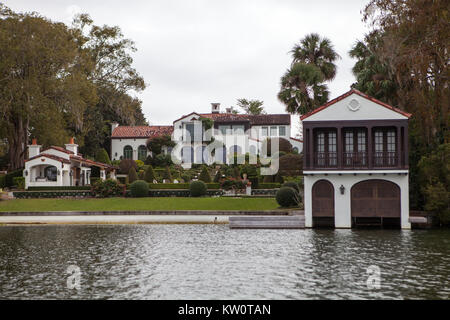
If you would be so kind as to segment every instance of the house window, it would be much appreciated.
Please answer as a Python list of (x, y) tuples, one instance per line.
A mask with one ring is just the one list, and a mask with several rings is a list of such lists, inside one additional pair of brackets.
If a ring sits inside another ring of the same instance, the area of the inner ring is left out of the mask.
[(187, 123), (186, 126), (185, 134), (185, 138), (184, 141), (194, 141), (194, 124), (192, 123)]
[(277, 136), (277, 127), (270, 127), (270, 136)]
[(374, 166), (395, 166), (396, 164), (397, 157), (396, 153), (397, 149), (396, 142), (396, 133), (395, 129), (376, 129), (374, 135), (374, 152)]
[(233, 133), (236, 134), (244, 134), (244, 129), (245, 129), (244, 125), (233, 125)]
[(264, 136), (268, 136), (268, 127), (262, 127), (261, 132), (263, 137)]
[(337, 143), (336, 139), (337, 135), (335, 130), (321, 130), (316, 133), (315, 146), (315, 162), (317, 166), (322, 167), (333, 167), (337, 165)]
[(367, 158), (366, 147), (367, 143), (366, 138), (366, 132), (362, 129), (346, 129), (344, 132), (344, 145), (343, 164), (346, 166), (365, 166), (367, 163)]
[(220, 124), (219, 129), (222, 134), (223, 135), (227, 135), (229, 132), (231, 128), (231, 126), (229, 125), (221, 125)]
[(279, 135), (282, 136), (286, 136), (286, 127), (284, 126), (280, 126), (279, 129)]
[(147, 157), (147, 150), (146, 146), (142, 145), (138, 147), (138, 159), (142, 161), (145, 161)]
[(46, 177), (48, 181), (57, 181), (57, 168), (54, 166), (50, 166), (45, 168), (45, 177)]
[(132, 159), (133, 157), (133, 150), (131, 146), (128, 145), (124, 147), (123, 154), (123, 158), (126, 159)]

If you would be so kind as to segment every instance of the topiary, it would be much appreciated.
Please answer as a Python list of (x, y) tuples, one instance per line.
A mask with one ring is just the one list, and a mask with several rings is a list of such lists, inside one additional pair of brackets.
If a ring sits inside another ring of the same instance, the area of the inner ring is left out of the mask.
[(111, 161), (107, 152), (104, 148), (98, 150), (95, 156), (95, 160), (98, 162), (99, 162), (111, 165)]
[(138, 177), (136, 171), (134, 167), (132, 167), (129, 169), (128, 176), (128, 183), (132, 183), (137, 180), (138, 180)]
[(143, 180), (135, 180), (130, 186), (130, 192), (132, 197), (147, 197), (149, 193), (149, 187), (147, 182)]
[(162, 175), (162, 178), (170, 181), (171, 183), (173, 179), (171, 173), (171, 172), (168, 166), (167, 165)]
[(294, 188), (288, 187), (282, 187), (277, 191), (276, 196), (276, 200), (278, 204), (282, 207), (289, 207), (298, 206), (300, 202), (299, 194), (298, 193)]
[(299, 185), (295, 182), (291, 181), (290, 182), (286, 182), (281, 186), (284, 187), (290, 187), (294, 189), (299, 193), (300, 191)]
[(191, 178), (190, 174), (188, 173), (184, 173), (181, 175), (181, 179), (186, 183), (190, 182)]
[(155, 176), (152, 165), (149, 165), (145, 171), (144, 180), (149, 183), (153, 183), (153, 181), (155, 178)]
[(131, 159), (123, 159), (122, 161), (121, 159), (119, 166), (121, 175), (122, 174), (128, 174), (130, 170), (131, 166), (132, 167), (136, 170), (137, 170), (137, 165), (135, 161)]
[(199, 179), (200, 180), (206, 183), (211, 183), (211, 179), (210, 175), (206, 166), (203, 166), (202, 170), (200, 174)]
[(207, 194), (207, 187), (205, 183), (202, 181), (193, 181), (192, 183), (191, 181), (189, 188), (191, 197), (199, 197)]

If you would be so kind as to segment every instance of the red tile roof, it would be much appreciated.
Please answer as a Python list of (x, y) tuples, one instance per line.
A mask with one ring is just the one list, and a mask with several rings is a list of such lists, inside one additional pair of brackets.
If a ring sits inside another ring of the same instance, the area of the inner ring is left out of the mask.
[(52, 149), (65, 153), (70, 154), (74, 154), (73, 152), (62, 147), (56, 146), (50, 146), (49, 148), (41, 152), (44, 152), (50, 149)]
[(50, 154), (42, 153), (40, 154), (30, 158), (27, 160), (24, 161), (26, 162), (35, 159), (39, 158), (40, 157), (44, 157), (48, 158), (61, 162), (70, 164), (70, 161), (67, 159)]
[(175, 122), (191, 115), (197, 115), (201, 117), (209, 118), (216, 122), (250, 122), (251, 125), (290, 125), (290, 114), (273, 114), (255, 115), (243, 114), (221, 113), (200, 113), (192, 112), (191, 114), (185, 115), (178, 119), (173, 122)]
[(114, 166), (103, 163), (98, 162), (83, 158), (81, 156), (75, 155), (71, 155), (70, 158), (72, 160), (78, 161), (85, 164), (90, 165), (107, 168), (112, 169), (119, 169), (115, 166)]
[(373, 102), (405, 116), (409, 118), (410, 118), (412, 114), (406, 112), (400, 109), (394, 107), (378, 100), (370, 96), (355, 89), (351, 89), (351, 90), (336, 98), (330, 101), (324, 105), (317, 108), (304, 115), (301, 116), (300, 119), (303, 120), (312, 115), (321, 111), (354, 93), (369, 100)]
[(166, 135), (171, 135), (173, 131), (173, 126), (117, 126), (112, 133), (112, 138), (148, 138), (153, 136)]

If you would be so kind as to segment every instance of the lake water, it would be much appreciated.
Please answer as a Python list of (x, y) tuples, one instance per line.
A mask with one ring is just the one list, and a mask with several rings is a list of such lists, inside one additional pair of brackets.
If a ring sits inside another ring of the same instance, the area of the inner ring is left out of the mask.
[[(0, 298), (57, 299), (296, 299), (450, 299), (450, 230), (417, 230), (411, 231), (387, 230), (230, 230), (227, 225), (94, 225), (88, 226), (0, 226)], [(66, 273), (71, 264), (75, 273)], [(72, 287), (79, 282), (78, 289)]]

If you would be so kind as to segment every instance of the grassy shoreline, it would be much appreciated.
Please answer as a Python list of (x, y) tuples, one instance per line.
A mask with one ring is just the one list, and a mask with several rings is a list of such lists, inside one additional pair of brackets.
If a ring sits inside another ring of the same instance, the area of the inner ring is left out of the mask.
[(225, 211), (242, 210), (257, 211), (278, 209), (279, 206), (274, 198), (226, 198), (222, 197), (214, 198), (210, 198), (154, 197), (146, 198), (123, 198), (85, 199), (17, 199), (4, 201), (0, 201), (0, 212), (13, 212), (66, 211), (139, 211), (200, 210), (221, 210)]

